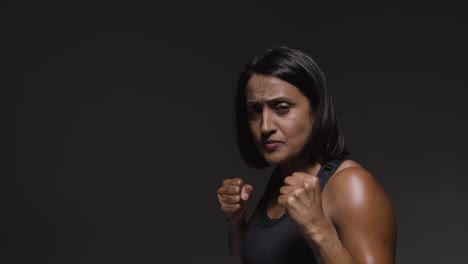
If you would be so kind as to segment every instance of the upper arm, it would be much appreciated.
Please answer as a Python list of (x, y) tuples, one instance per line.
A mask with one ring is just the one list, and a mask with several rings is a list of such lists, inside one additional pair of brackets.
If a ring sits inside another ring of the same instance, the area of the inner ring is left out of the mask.
[(396, 232), (394, 210), (388, 197), (381, 186), (371, 174), (362, 168), (358, 167), (350, 167), (342, 170), (336, 173), (330, 180), (322, 195), (325, 212), (334, 225), (341, 241), (357, 263), (394, 263), (395, 253)]

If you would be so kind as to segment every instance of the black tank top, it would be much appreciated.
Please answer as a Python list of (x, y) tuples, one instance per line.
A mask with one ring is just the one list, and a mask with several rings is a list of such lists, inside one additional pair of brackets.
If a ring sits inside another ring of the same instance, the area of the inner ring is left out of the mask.
[[(279, 184), (282, 184), (282, 180), (275, 171), (270, 178), (263, 195), (249, 221), (242, 245), (242, 254), (243, 264), (298, 264), (303, 263), (312, 264), (317, 262), (312, 250), (306, 240), (297, 230), (294, 223), (289, 218), (286, 214), (277, 219), (272, 219), (267, 216), (266, 209), (269, 197)], [(336, 169), (345, 161), (342, 159), (326, 162), (321, 168), (318, 174), (320, 181), (320, 188), (322, 192), (329, 178), (335, 173)]]

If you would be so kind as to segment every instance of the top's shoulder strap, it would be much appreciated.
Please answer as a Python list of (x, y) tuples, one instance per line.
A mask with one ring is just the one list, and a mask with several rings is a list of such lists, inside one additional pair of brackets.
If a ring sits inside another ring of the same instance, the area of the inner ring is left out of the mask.
[(346, 159), (334, 159), (336, 160), (331, 160), (322, 165), (321, 169), (319, 171), (318, 176), (320, 180), (320, 188), (322, 192), (324, 188), (331, 176), (335, 173), (338, 168), (345, 160)]

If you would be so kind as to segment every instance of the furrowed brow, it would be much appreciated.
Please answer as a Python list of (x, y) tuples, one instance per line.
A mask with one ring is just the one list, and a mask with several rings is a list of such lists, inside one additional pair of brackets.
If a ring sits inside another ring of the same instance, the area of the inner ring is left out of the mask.
[(291, 103), (293, 102), (290, 98), (286, 97), (275, 97), (277, 98), (273, 98), (265, 100), (249, 100), (247, 101), (247, 105), (253, 105), (261, 103), (265, 101), (267, 103), (285, 102)]
[(278, 98), (274, 98), (266, 100), (266, 102), (270, 104), (271, 103), (286, 102), (292, 104), (293, 102), (290, 98), (286, 97), (276, 97)]

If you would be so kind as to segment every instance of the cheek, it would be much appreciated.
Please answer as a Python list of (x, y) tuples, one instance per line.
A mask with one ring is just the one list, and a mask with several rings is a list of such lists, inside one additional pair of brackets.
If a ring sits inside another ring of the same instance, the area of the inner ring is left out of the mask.
[(310, 137), (312, 129), (312, 122), (311, 122), (309, 117), (306, 117), (303, 119), (294, 120), (294, 124), (290, 124), (287, 129), (288, 137), (293, 140), (298, 144), (302, 145), (306, 143)]
[(260, 138), (260, 133), (261, 135), (260, 129), (256, 123), (254, 122), (249, 122), (249, 126), (251, 134), (255, 141), (258, 141), (258, 138)]

